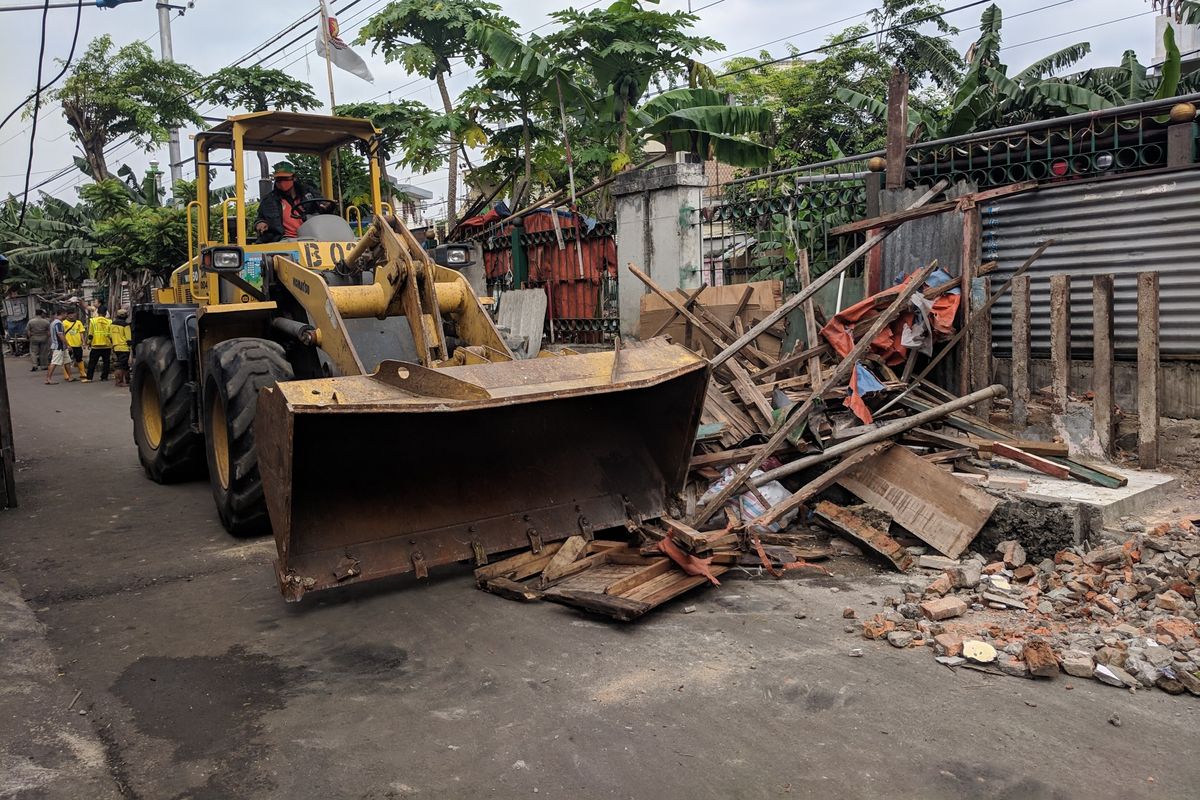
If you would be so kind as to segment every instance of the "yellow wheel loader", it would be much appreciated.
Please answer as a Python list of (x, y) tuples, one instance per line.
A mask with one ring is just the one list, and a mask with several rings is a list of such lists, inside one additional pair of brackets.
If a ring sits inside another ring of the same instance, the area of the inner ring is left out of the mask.
[[(148, 476), (161, 484), (208, 476), (222, 523), (235, 536), (274, 532), (278, 583), (286, 600), (298, 600), (307, 592), (410, 572), (422, 577), (434, 566), (461, 561), (484, 563), (493, 553), (531, 546), (663, 514), (685, 478), (707, 380), (707, 362), (680, 346), (652, 343), (597, 353), (543, 352), (540, 358), (518, 361), (461, 272), (451, 266), (471, 266), (466, 246), (442, 246), (432, 259), (381, 199), (379, 132), (367, 120), (278, 112), (238, 115), (195, 137), (198, 199), (189, 206), (189, 257), (151, 303), (135, 306), (131, 416), (139, 456)], [(248, 240), (255, 223), (246, 217), (246, 155), (259, 152), (316, 155), (321, 160), (321, 197), (293, 239), (261, 244)], [(348, 208), (346, 218), (328, 211), (341, 205), (334, 186), (334, 164), (341, 147), (367, 157), (371, 180), (370, 209)], [(221, 204), (221, 236), (211, 236), (210, 180), (221, 165), (232, 170), (235, 195)]]

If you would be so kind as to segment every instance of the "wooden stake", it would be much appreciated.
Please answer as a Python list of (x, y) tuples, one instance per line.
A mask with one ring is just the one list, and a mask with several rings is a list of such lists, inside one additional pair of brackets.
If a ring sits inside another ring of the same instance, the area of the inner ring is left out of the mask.
[(1070, 275), (1055, 275), (1051, 278), (1050, 295), (1050, 322), (1052, 399), (1054, 411), (1060, 414), (1065, 413), (1069, 396), (1069, 377), (1071, 361)]
[[(678, 311), (674, 311), (670, 318), (665, 321), (656, 331), (646, 338), (652, 339), (663, 334), (667, 328), (677, 320), (681, 316)], [(700, 294), (707, 288), (707, 284), (702, 284), (699, 288), (693, 291), (690, 295), (686, 295), (686, 299), (682, 306), (685, 308), (690, 309), (697, 300)]]
[(959, 348), (958, 357), (959, 395), (965, 395), (972, 390), (970, 377), (972, 348), (971, 341), (974, 336), (970, 322), (971, 316), (971, 283), (978, 261), (978, 249), (980, 222), (980, 213), (977, 205), (972, 203), (963, 210), (959, 284), (960, 290), (959, 316), (961, 328), (964, 333), (963, 346)]
[(1029, 377), (1030, 373), (1030, 286), (1028, 276), (1023, 275), (1014, 279), (1012, 289), (1012, 356), (1011, 360), (1012, 412), (1013, 425), (1019, 431), (1028, 426), (1028, 403), (1030, 399)]
[(1159, 301), (1160, 297), (1159, 272), (1144, 272), (1138, 274), (1138, 407), (1139, 429), (1138, 442), (1139, 466), (1144, 469), (1157, 468), (1159, 459), (1159, 415), (1160, 411), (1159, 392)]
[(1110, 456), (1114, 453), (1115, 427), (1114, 409), (1115, 403), (1114, 372), (1114, 322), (1113, 313), (1114, 275), (1093, 275), (1093, 428), (1103, 453)]
[(908, 107), (907, 103), (909, 84), (909, 78), (907, 72), (897, 65), (892, 71), (888, 85), (886, 159), (887, 160), (885, 189), (899, 189), (904, 187), (906, 182), (906, 162)]
[[(813, 301), (811, 297), (803, 304), (803, 312), (805, 320), (805, 342), (807, 348), (814, 348), (819, 343), (817, 339), (818, 335)], [(801, 249), (798, 254), (798, 270), (801, 288), (805, 289), (811, 284), (811, 275), (808, 255), (808, 251)], [(811, 385), (816, 386), (821, 383), (821, 368), (819, 355), (814, 355), (808, 361), (808, 371)]]

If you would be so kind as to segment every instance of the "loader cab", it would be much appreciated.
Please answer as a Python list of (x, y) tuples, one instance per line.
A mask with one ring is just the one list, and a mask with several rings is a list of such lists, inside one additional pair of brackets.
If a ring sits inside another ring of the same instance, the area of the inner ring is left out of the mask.
[[(201, 305), (250, 304), (264, 300), (263, 266), (267, 255), (282, 253), (309, 267), (322, 270), (332, 269), (374, 216), (392, 212), (381, 193), (382, 165), (378, 130), (366, 119), (270, 111), (235, 116), (194, 137), (198, 197), (188, 205), (189, 261), (174, 274), (171, 287), (160, 292), (159, 302), (195, 303)], [(265, 154), (269, 163), (295, 155), (315, 156), (319, 162), (319, 177), (309, 189), (328, 203), (314, 205), (295, 239), (260, 244), (254, 228), (257, 205), (263, 194), (271, 190), (270, 183), (258, 181), (258, 170), (247, 166), (248, 154)], [(339, 187), (335, 169), (338, 159), (361, 158), (366, 161), (370, 183), (365, 197), (351, 198), (348, 187)], [(213, 270), (209, 251), (215, 248), (239, 248), (243, 256), (237, 269)], [(223, 199), (217, 195), (217, 187), (232, 184), (234, 194)], [(224, 271), (225, 281), (216, 273)]]

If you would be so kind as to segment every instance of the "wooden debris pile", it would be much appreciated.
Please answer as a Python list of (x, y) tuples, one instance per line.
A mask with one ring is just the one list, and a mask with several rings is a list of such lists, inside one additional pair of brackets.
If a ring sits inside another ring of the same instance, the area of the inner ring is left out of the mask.
[[(904, 211), (856, 225), (871, 232), (863, 244), (820, 276), (810, 277), (803, 256), (797, 269), (802, 291), (783, 301), (779, 281), (668, 292), (632, 263), (628, 268), (651, 292), (643, 300), (641, 325), (647, 338), (664, 334), (708, 357), (712, 372), (689, 473), (675, 519), (628, 520), (633, 542), (569, 540), (477, 570), (479, 587), (517, 599), (546, 599), (629, 620), (692, 588), (713, 582), (725, 569), (750, 567), (778, 576), (830, 555), (829, 538), (870, 550), (897, 570), (912, 570), (914, 544), (959, 560), (1001, 501), (984, 489), (1021, 490), (1020, 481), (992, 479), (987, 468), (994, 457), (1058, 477), (1109, 485), (1125, 480), (1117, 473), (1069, 459), (1063, 444), (1020, 441), (988, 418), (991, 400), (1004, 394), (1003, 385), (982, 386), (957, 397), (931, 381), (930, 374), (961, 343), (970, 329), (990, 324), (989, 310), (1052, 244), (1043, 243), (1009, 280), (967, 312), (962, 281), (938, 269), (936, 261), (914, 271), (903, 283), (833, 314), (824, 314), (814, 295), (906, 221), (919, 217), (945, 187), (939, 183)], [(784, 353), (785, 321), (797, 309), (804, 313), (804, 334)], [(984, 193), (936, 208), (957, 208)], [(979, 275), (987, 265), (964, 271)]]

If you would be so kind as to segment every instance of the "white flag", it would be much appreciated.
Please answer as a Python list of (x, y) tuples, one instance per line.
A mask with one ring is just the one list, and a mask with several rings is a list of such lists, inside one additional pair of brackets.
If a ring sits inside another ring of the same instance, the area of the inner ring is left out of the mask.
[(335, 65), (373, 84), (374, 78), (363, 59), (348, 46), (339, 36), (339, 28), (336, 18), (330, 17), (324, 17), (327, 24), (327, 33), (329, 45), (329, 52), (326, 56), (325, 37), (319, 28), (316, 39), (316, 51), (319, 56), (326, 57)]

